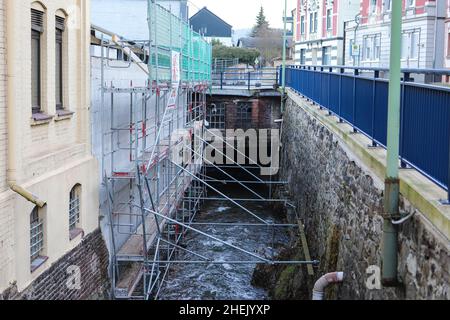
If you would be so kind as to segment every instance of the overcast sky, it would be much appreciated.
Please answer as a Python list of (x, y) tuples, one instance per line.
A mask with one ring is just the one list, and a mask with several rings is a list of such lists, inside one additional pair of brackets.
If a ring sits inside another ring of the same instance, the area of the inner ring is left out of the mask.
[[(277, 28), (281, 28), (283, 25), (282, 19), (284, 7), (284, 0), (189, 0), (190, 14), (193, 15), (201, 8), (206, 7), (228, 23), (232, 25), (235, 30), (237, 29), (250, 28), (255, 24), (255, 20), (261, 5), (264, 7), (265, 14), (271, 26)], [(288, 12), (295, 7), (296, 0), (288, 0)]]

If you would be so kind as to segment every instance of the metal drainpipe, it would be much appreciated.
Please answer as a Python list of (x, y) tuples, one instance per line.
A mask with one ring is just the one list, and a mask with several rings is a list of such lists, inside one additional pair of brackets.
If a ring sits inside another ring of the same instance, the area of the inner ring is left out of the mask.
[(8, 14), (7, 23), (7, 68), (8, 72), (7, 79), (7, 98), (8, 106), (7, 110), (8, 128), (8, 168), (7, 172), (8, 178), (8, 184), (12, 191), (41, 208), (45, 206), (46, 203), (21, 186), (17, 184), (18, 178), (17, 168), (18, 168), (19, 155), (18, 140), (20, 136), (18, 131), (20, 127), (17, 123), (17, 119), (18, 113), (17, 109), (13, 107), (16, 98), (17, 72), (15, 62), (16, 64), (17, 53), (16, 42), (17, 38), (15, 33), (16, 27), (16, 21), (18, 14), (15, 1), (11, 0), (8, 0), (6, 9)]
[(402, 1), (392, 1), (391, 31), (390, 64), (389, 96), (388, 111), (387, 146), (387, 168), (385, 184), (384, 205), (385, 212), (384, 215), (383, 236), (382, 253), (382, 282), (384, 286), (395, 286), (397, 283), (397, 259), (398, 245), (397, 241), (398, 233), (397, 226), (392, 223), (392, 220), (399, 217), (399, 152), (400, 122), (401, 62), (400, 64), (401, 52), (402, 5)]
[(285, 0), (284, 5), (284, 21), (283, 42), (283, 51), (282, 56), (283, 54), (282, 73), (282, 88), (281, 109), (281, 113), (284, 113), (285, 108), (285, 104), (286, 86), (285, 88), (286, 80), (286, 50), (287, 30), (287, 20), (286, 22), (287, 16), (287, 0)]

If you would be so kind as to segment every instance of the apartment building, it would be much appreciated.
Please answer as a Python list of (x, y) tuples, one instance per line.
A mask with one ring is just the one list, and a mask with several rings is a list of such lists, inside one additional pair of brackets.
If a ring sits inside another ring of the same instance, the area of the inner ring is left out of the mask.
[[(403, 0), (402, 45), (401, 60), (403, 68), (442, 68), (444, 64), (444, 21), (446, 14), (446, 0)], [(390, 38), (390, 20), (392, 0), (362, 0), (358, 20), (349, 24), (346, 30), (346, 64), (351, 65), (370, 67), (389, 67)]]
[(295, 17), (294, 29), (295, 51), (295, 63), (305, 65), (341, 65), (344, 61), (344, 22), (353, 19), (358, 13), (360, 9), (360, 0), (298, 0)]
[[(89, 292), (83, 286), (90, 285), (97, 286), (101, 267), (107, 260), (107, 250), (99, 249), (102, 239), (98, 227), (99, 211), (97, 162), (91, 154), (89, 117), (90, 85), (89, 37), (90, 33), (89, 0), (6, 0), (0, 2), (0, 298), (11, 298), (24, 293), (35, 298), (84, 298)], [(69, 277), (74, 277), (74, 288), (67, 283)], [(45, 276), (49, 271), (52, 275), (51, 279)], [(96, 246), (89, 245), (94, 239)]]

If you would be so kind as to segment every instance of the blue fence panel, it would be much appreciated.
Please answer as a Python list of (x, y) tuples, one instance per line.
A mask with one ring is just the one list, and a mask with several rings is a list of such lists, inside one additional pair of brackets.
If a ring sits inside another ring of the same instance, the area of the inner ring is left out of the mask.
[(329, 99), (329, 109), (336, 114), (339, 114), (339, 99), (340, 95), (339, 93), (340, 85), (339, 83), (340, 79), (340, 75), (338, 74), (331, 74), (329, 75), (330, 79), (330, 83), (329, 94), (330, 92)]
[(356, 78), (355, 87), (355, 114), (354, 123), (357, 128), (365, 133), (370, 136), (372, 135), (373, 103), (374, 92), (373, 91), (374, 81), (367, 79)]
[(341, 81), (341, 112), (340, 116), (349, 123), (353, 123), (354, 120), (353, 115), (353, 110), (354, 92), (353, 87), (354, 81), (352, 76), (343, 75)]
[[(294, 67), (287, 67), (287, 84), (303, 95), (331, 111), (361, 131), (379, 145), (386, 146), (387, 140), (387, 124), (389, 84), (387, 80), (376, 78), (372, 79), (348, 74), (316, 70), (312, 68)], [(404, 83), (402, 93), (400, 155), (403, 161), (417, 169), (441, 186), (448, 190), (450, 179), (449, 173), (450, 133), (450, 89), (439, 87), (409, 83)]]
[(329, 84), (330, 74), (328, 73), (324, 73), (323, 75), (322, 73), (321, 90), (321, 102), (320, 104), (328, 108), (329, 108), (329, 93), (330, 87), (329, 89), (330, 82)]
[(450, 107), (450, 91), (435, 89), (408, 84), (404, 85), (404, 104), (402, 116), (403, 123), (402, 130), (401, 156), (406, 162), (422, 171), (441, 186), (446, 186), (448, 182), (449, 145)]
[(385, 147), (387, 143), (387, 133), (388, 103), (388, 99), (389, 85), (387, 81), (382, 81), (380, 80), (375, 82), (375, 90), (374, 117), (374, 132), (373, 137), (375, 141)]

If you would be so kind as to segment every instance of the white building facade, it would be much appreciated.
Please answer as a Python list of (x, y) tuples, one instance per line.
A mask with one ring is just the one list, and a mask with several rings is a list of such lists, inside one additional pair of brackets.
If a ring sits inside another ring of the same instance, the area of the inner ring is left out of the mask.
[[(402, 45), (401, 60), (402, 68), (442, 68), (444, 64), (444, 49), (445, 45), (444, 26), (444, 21), (446, 14), (446, 0), (403, 0)], [(347, 65), (388, 68), (390, 52), (390, 21), (392, 0), (362, 0), (360, 8), (359, 21), (349, 24), (346, 30), (346, 49), (345, 61)]]

